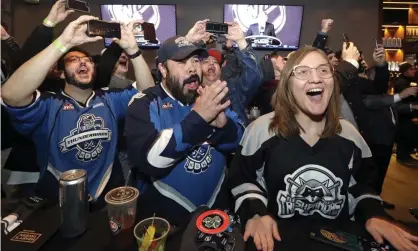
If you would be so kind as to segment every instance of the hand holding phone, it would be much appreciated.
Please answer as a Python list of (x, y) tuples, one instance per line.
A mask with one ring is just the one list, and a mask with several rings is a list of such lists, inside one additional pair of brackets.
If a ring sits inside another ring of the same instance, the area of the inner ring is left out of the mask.
[(346, 44), (346, 49), (350, 48), (349, 47), (350, 40), (349, 40), (348, 36), (344, 33), (342, 34), (343, 42), (347, 43)]

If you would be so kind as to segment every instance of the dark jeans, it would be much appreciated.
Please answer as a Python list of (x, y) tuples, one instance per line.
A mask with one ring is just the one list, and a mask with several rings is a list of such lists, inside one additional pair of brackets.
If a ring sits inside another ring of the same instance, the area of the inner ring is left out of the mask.
[(382, 189), (384, 181), (390, 161), (392, 153), (393, 145), (394, 144), (388, 145), (390, 146), (384, 145), (380, 145), (372, 144), (368, 147), (370, 147), (375, 165), (376, 165), (376, 169), (374, 173), (374, 178), (372, 181), (372, 185), (374, 190), (379, 194), (382, 192)]

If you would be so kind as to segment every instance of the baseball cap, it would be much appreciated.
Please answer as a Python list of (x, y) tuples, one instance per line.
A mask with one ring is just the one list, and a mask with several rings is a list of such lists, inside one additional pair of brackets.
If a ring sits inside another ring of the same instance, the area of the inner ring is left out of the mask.
[(192, 43), (185, 37), (177, 36), (168, 39), (162, 44), (157, 53), (158, 61), (159, 63), (163, 63), (170, 59), (171, 60), (178, 61), (182, 60), (186, 58), (192, 54), (196, 54), (203, 58), (209, 56), (206, 50), (198, 47)]
[(206, 52), (208, 52), (208, 56), (211, 56), (215, 58), (219, 64), (222, 64), (222, 56), (221, 52), (215, 49), (210, 49)]

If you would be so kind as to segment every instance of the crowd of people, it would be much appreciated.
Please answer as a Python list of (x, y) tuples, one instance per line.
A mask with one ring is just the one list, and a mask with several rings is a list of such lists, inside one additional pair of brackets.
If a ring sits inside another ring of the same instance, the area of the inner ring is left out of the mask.
[[(20, 185), (23, 194), (41, 196), (53, 201), (58, 199), (58, 179), (63, 172), (74, 168), (87, 170), (88, 190), (92, 210), (101, 210), (105, 204), (103, 198), (110, 189), (124, 185), (126, 179), (139, 188), (141, 194), (138, 200), (137, 221), (155, 215), (167, 219), (173, 226), (181, 226), (200, 205), (237, 212), (243, 223), (243, 239), (261, 251), (273, 250), (276, 241), (280, 241), (280, 220), (287, 219), (303, 220), (309, 218), (333, 220), (352, 219), (363, 224), (377, 242), (387, 241), (399, 250), (418, 250), (418, 238), (397, 226), (383, 208), (380, 195), (395, 141), (397, 141), (397, 160), (409, 166), (418, 166), (410, 154), (417, 145), (417, 89), (409, 83), (416, 81), (416, 71), (413, 65), (405, 63), (400, 66), (401, 76), (395, 86), (395, 95), (388, 95), (389, 74), (383, 45), (373, 51), (374, 68), (367, 68), (362, 55), (354, 43), (344, 43), (338, 53), (325, 46), (333, 20), (322, 20), (321, 29), (313, 43), (282, 58), (277, 51), (258, 59), (237, 22), (228, 23), (225, 52), (210, 48), (213, 36), (205, 31), (206, 20), (198, 21), (186, 35), (169, 38), (158, 49), (156, 61), (157, 71), (151, 71), (141, 54), (134, 35), (134, 28), (141, 20), (121, 24), (121, 39), (114, 38), (112, 44), (97, 57), (77, 46), (103, 39), (86, 35), (87, 22), (98, 18), (85, 15), (71, 22), (54, 41), (52, 34), (53, 28), (72, 13), (64, 8), (65, 1), (60, 0), (55, 3), (46, 19), (35, 29), (21, 49), (2, 27), (1, 40), (12, 55), (4, 61), (2, 52), (2, 149), (12, 148), (5, 168), (13, 171), (8, 184)], [(245, 110), (252, 105), (260, 107), (262, 116), (251, 122)], [(129, 61), (133, 68), (135, 81), (128, 80)]]

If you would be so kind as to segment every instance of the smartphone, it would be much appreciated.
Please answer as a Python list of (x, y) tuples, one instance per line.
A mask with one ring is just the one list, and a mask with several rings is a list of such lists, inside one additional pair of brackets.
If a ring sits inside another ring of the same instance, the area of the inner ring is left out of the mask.
[(87, 2), (86, 1), (76, 0), (67, 0), (66, 9), (69, 9), (85, 13), (90, 13), (90, 8)]
[(310, 233), (310, 238), (317, 241), (327, 244), (331, 245), (338, 248), (349, 251), (363, 251), (363, 248), (357, 236), (350, 234), (333, 230), (334, 229), (326, 228), (320, 228)]
[(222, 23), (211, 22), (207, 22), (206, 25), (206, 31), (210, 33), (221, 34), (227, 34), (228, 32), (228, 24)]
[(377, 50), (379, 48), (379, 44), (378, 43), (377, 38), (375, 38), (375, 46)]
[(410, 214), (416, 218), (418, 221), (418, 208), (413, 208), (409, 209)]
[(151, 43), (158, 43), (157, 39), (156, 38), (156, 34), (155, 27), (153, 23), (152, 23), (145, 22), (141, 24), (142, 29), (144, 37), (144, 39), (150, 42)]
[(347, 34), (344, 33), (342, 34), (343, 42), (347, 43), (346, 44), (346, 48), (348, 49), (350, 41), (347, 35)]
[(121, 30), (120, 25), (119, 23), (115, 23), (107, 22), (100, 20), (91, 20), (87, 22), (87, 35), (92, 37), (99, 36), (109, 38), (121, 38)]

